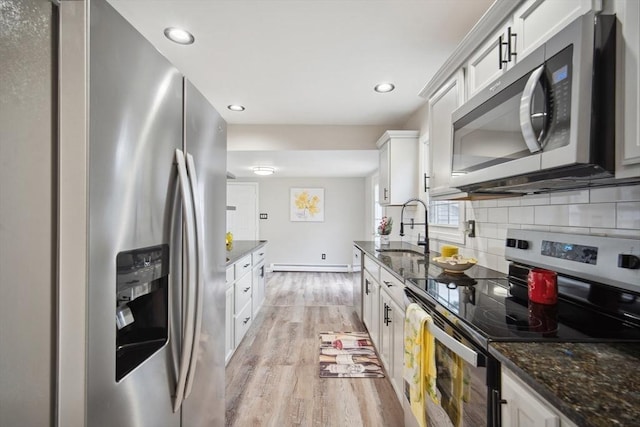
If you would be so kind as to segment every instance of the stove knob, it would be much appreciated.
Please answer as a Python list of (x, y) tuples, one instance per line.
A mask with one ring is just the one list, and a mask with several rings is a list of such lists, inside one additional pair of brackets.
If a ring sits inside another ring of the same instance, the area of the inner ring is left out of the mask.
[(512, 247), (512, 248), (516, 247), (516, 239), (511, 238), (507, 238), (506, 241), (506, 246), (508, 247)]
[(618, 267), (628, 269), (640, 269), (640, 259), (638, 256), (629, 254), (618, 254)]
[(529, 247), (529, 242), (525, 240), (517, 240), (517, 248), (520, 249), (528, 249)]

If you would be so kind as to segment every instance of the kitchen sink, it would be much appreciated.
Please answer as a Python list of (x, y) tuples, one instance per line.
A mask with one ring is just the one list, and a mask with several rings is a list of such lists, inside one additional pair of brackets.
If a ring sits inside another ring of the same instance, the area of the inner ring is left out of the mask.
[(424, 257), (428, 255), (417, 251), (408, 249), (388, 248), (376, 248), (376, 251), (383, 253), (390, 256), (417, 256)]

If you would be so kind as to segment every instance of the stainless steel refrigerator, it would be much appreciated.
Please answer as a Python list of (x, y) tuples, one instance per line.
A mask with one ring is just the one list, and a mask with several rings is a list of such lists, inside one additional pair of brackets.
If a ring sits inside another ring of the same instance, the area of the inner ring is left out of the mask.
[[(38, 363), (49, 365), (40, 375), (45, 390), (32, 389), (3, 364), (2, 380), (14, 380), (20, 396), (13, 402), (3, 400), (1, 420), (9, 425), (44, 425), (28, 415), (29, 410), (49, 415), (49, 425), (72, 426), (220, 426), (224, 424), (224, 299), (226, 175), (226, 123), (210, 104), (182, 74), (104, 0), (64, 1), (53, 12), (49, 30), (53, 88), (48, 97), (35, 102), (54, 105), (51, 154), (41, 162), (51, 165), (52, 235), (41, 243), (50, 248), (52, 294), (29, 293), (30, 301), (13, 301), (25, 311), (47, 305), (48, 316), (38, 317), (40, 331), (21, 341), (19, 329), (29, 332), (35, 327), (15, 322), (10, 339), (3, 340), (2, 359), (18, 362), (28, 356), (30, 346), (41, 353)], [(20, 317), (20, 308), (12, 310), (12, 316)], [(30, 342), (41, 337), (46, 344)]]

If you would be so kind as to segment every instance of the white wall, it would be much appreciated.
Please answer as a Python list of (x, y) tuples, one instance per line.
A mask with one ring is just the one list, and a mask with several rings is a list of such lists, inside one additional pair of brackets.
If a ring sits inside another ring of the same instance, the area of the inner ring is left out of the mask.
[[(259, 212), (268, 214), (268, 220), (260, 220), (260, 239), (269, 241), (266, 261), (268, 266), (272, 263), (307, 264), (352, 264), (353, 240), (365, 240), (364, 224), (366, 215), (365, 188), (365, 178), (301, 178), (281, 179), (270, 177), (259, 180)], [(290, 191), (291, 187), (321, 187), (325, 189), (325, 222), (290, 222)], [(326, 253), (326, 260), (321, 259), (321, 253)]]

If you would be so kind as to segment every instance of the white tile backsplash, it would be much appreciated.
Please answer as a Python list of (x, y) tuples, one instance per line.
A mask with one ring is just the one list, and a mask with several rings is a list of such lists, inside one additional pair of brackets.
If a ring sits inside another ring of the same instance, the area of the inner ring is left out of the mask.
[(466, 202), (467, 219), (474, 219), (476, 223), (476, 238), (466, 238), (466, 244), (459, 249), (466, 256), (472, 256), (478, 259), (479, 264), (506, 273), (508, 269), (508, 263), (504, 258), (504, 239), (509, 228), (562, 232), (566, 233), (603, 235), (640, 238), (640, 184), (631, 186), (590, 189), (501, 199)]
[(640, 202), (621, 202), (617, 203), (617, 207), (616, 228), (627, 229), (636, 229), (640, 228)]
[(554, 193), (549, 194), (549, 200), (550, 204), (568, 204), (589, 203), (589, 190), (582, 190), (580, 191), (562, 192)]
[(530, 224), (534, 224), (534, 207), (530, 206), (520, 206), (516, 207), (512, 207), (508, 208), (508, 223)]

